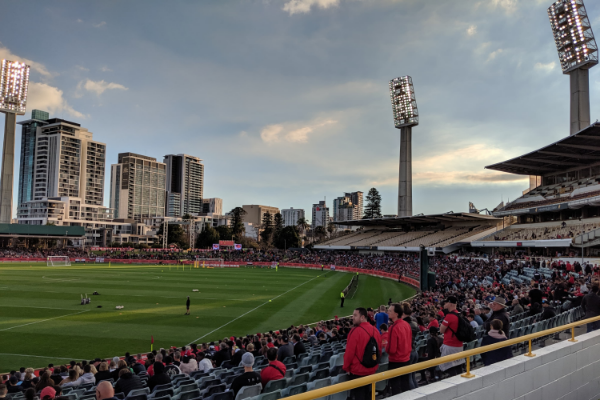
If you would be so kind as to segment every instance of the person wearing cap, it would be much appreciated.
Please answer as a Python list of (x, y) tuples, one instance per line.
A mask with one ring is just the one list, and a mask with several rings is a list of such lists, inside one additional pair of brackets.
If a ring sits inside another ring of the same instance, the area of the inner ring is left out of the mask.
[(234, 379), (232, 383), (230, 388), (233, 392), (234, 399), (238, 393), (241, 388), (247, 386), (252, 386), (261, 383), (261, 376), (257, 372), (253, 371), (254, 357), (251, 352), (245, 352), (242, 357), (241, 363), (244, 368), (244, 373)]
[(506, 311), (505, 307), (506, 305), (506, 300), (502, 297), (496, 297), (495, 300), (490, 303), (490, 307), (492, 311), (491, 315), (485, 323), (484, 328), (486, 333), (490, 331), (491, 327), (491, 321), (497, 319), (501, 321), (503, 326), (502, 330), (509, 334), (510, 332), (510, 317)]
[(294, 347), (292, 343), (289, 343), (289, 339), (287, 335), (282, 337), (282, 344), (279, 348), (278, 353), (278, 360), (282, 362), (288, 357), (290, 357), (294, 356)]
[[(459, 319), (458, 321), (457, 302), (457, 298), (454, 296), (449, 296), (445, 301), (444, 308), (447, 312), (440, 328), (440, 332), (444, 335), (443, 342), (441, 349), (441, 357), (458, 353), (463, 351), (463, 342), (456, 337), (455, 333), (458, 329)], [(462, 366), (465, 362), (465, 360), (461, 358), (461, 359), (442, 364), (439, 367), (442, 372), (448, 372), (452, 376), (462, 373)]]
[(274, 348), (272, 348), (267, 351), (267, 357), (269, 364), (261, 372), (261, 381), (263, 388), (266, 386), (269, 381), (283, 379), (286, 373), (286, 366), (281, 362), (277, 360), (277, 350)]
[(40, 396), (39, 395), (40, 400), (50, 400), (55, 398), (56, 396), (56, 391), (53, 387), (49, 386), (47, 387), (46, 387), (41, 391)]

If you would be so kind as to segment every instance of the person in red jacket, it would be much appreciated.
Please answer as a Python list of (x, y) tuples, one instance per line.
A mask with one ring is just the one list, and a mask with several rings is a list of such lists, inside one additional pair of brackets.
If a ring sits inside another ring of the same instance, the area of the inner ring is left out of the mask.
[[(348, 335), (346, 349), (344, 356), (343, 370), (348, 373), (350, 380), (359, 378), (373, 374), (378, 370), (378, 365), (370, 368), (365, 367), (362, 362), (365, 349), (371, 337), (374, 337), (378, 345), (379, 356), (381, 352), (381, 339), (379, 331), (372, 325), (368, 321), (368, 316), (366, 308), (356, 308), (353, 313), (353, 321), (354, 327)], [(356, 400), (367, 400), (371, 398), (370, 390), (371, 384), (351, 390), (351, 396)]]
[(286, 367), (281, 361), (277, 361), (277, 357), (278, 351), (276, 348), (270, 348), (267, 352), (267, 358), (269, 362), (268, 366), (263, 369), (261, 373), (261, 381), (263, 388), (266, 386), (269, 381), (283, 379), (286, 373)]
[[(402, 304), (393, 304), (389, 307), (388, 312), (389, 318), (392, 322), (389, 329), (389, 334), (388, 343), (386, 350), (389, 355), (389, 359), (388, 370), (399, 368), (410, 364), (410, 357), (412, 349), (412, 330), (410, 325), (400, 317), (404, 314), (410, 315), (410, 307), (407, 302)], [(399, 394), (410, 389), (409, 375), (406, 374), (401, 376), (390, 379), (390, 385), (393, 395)], [(404, 312), (405, 307), (409, 308)]]

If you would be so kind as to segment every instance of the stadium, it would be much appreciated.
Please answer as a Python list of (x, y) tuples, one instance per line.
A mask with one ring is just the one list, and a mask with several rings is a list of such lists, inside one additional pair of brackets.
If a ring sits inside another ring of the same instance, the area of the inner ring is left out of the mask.
[[(400, 130), (401, 141), (397, 215), (335, 222), (348, 232), (301, 248), (245, 248), (228, 239), (204, 249), (180, 248), (170, 243), (168, 229), (186, 231), (161, 217), (155, 234), (145, 235), (152, 223), (110, 217), (100, 204), (86, 209), (74, 204), (75, 197), (50, 196), (20, 204), (19, 215), (25, 223), (11, 224), (12, 190), (3, 189), (0, 198), (0, 301), (0, 397), (12, 400), (258, 400), (477, 399), (597, 399), (600, 395), (600, 134), (600, 123), (591, 123), (589, 105), (589, 69), (598, 64), (598, 50), (582, 0), (559, 0), (547, 9), (563, 72), (571, 78), (571, 135), (526, 154), (485, 167), (491, 170), (530, 177), (530, 186), (518, 198), (483, 214), (473, 206), (466, 213), (412, 214), (412, 130), (420, 123), (412, 77), (392, 78), (390, 88), (395, 127)], [(188, 163), (188, 177), (200, 171), (199, 160), (182, 154), (168, 167), (128, 152), (132, 165), (151, 168), (156, 186), (162, 176), (177, 182), (174, 165)], [(163, 248), (98, 246), (120, 230), (140, 243), (163, 243)], [(156, 208), (191, 207), (177, 193), (170, 191)], [(136, 196), (116, 184), (110, 201)], [(0, 109), (7, 114), (6, 138), (17, 112), (4, 104)], [(190, 217), (172, 223), (187, 226), (190, 237), (194, 234)], [(103, 153), (89, 134), (90, 154)], [(89, 228), (92, 216), (108, 223)], [(126, 176), (118, 167), (111, 172), (120, 179)], [(54, 120), (52, 124), (73, 127), (68, 121)], [(28, 66), (17, 62), (11, 68), (22, 71)], [(80, 221), (54, 226), (47, 222)], [(71, 220), (68, 212), (83, 214)]]

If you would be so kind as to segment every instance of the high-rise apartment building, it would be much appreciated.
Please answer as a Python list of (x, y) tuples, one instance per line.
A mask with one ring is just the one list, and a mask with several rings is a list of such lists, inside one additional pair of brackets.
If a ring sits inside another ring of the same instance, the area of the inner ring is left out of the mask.
[(344, 197), (339, 197), (333, 200), (333, 220), (338, 221), (357, 220), (363, 218), (363, 192), (355, 192), (345, 193)]
[(204, 166), (199, 158), (183, 154), (176, 155), (166, 155), (164, 159), (166, 166), (166, 216), (179, 217), (186, 214), (195, 215), (202, 213), (203, 209), (202, 199), (203, 195), (204, 171)]
[(202, 213), (206, 214), (211, 213), (217, 215), (223, 215), (223, 200), (219, 198), (209, 198), (205, 199), (202, 199), (203, 206)]
[(348, 192), (343, 195), (348, 198), (349, 198), (352, 203), (352, 204), (357, 206), (358, 213), (356, 214), (354, 219), (362, 219), (363, 215), (364, 215), (363, 206), (363, 192), (359, 191), (355, 191), (357, 192)]
[(20, 163), (18, 189), (18, 201), (17, 206), (21, 205), (21, 203), (33, 200), (34, 186), (34, 177), (36, 141), (38, 129), (48, 123), (49, 115), (46, 111), (32, 110), (31, 119), (19, 122), (22, 128)]
[(329, 220), (329, 209), (326, 205), (326, 201), (320, 201), (316, 204), (313, 204), (312, 209), (312, 218), (311, 225), (313, 229), (319, 226), (327, 227)]
[(262, 225), (262, 220), (264, 215), (267, 211), (273, 216), (278, 213), (279, 213), (279, 209), (276, 207), (260, 205), (243, 205), (242, 207), (246, 213), (244, 217), (244, 222), (251, 223), (255, 227)]
[(296, 226), (299, 219), (301, 218), (305, 218), (305, 209), (294, 209), (293, 207), (289, 209), (285, 209), (281, 210), (283, 221), (285, 227), (292, 226)]
[(114, 214), (114, 218), (133, 219), (139, 222), (155, 217), (161, 217), (165, 216), (166, 182), (166, 164), (159, 162), (154, 158), (132, 153), (119, 153), (118, 158), (118, 163), (111, 166), (110, 209)]
[(47, 197), (74, 197), (81, 198), (84, 203), (99, 206), (103, 204), (106, 150), (106, 144), (92, 140), (92, 133), (76, 123), (56, 118), (46, 120), (45, 124), (36, 128), (34, 166), (33, 171), (27, 169), (22, 171), (24, 182), (28, 179), (26, 175), (33, 176), (33, 200), (41, 200)]

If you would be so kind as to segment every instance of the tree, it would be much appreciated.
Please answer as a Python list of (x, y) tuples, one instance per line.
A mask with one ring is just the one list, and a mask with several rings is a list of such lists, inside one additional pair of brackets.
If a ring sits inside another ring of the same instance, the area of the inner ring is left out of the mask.
[[(188, 235), (181, 225), (177, 224), (169, 224), (168, 229), (168, 233), (167, 244), (177, 244), (179, 248), (184, 249), (189, 248), (189, 240)], [(159, 229), (157, 233), (158, 236), (163, 236), (164, 222)]]
[(310, 226), (304, 217), (300, 217), (302, 218), (299, 218), (296, 225), (298, 230), (301, 234), (305, 234), (308, 229)]
[(244, 217), (247, 213), (242, 207), (236, 207), (231, 210), (230, 214), (232, 217), (232, 232), (233, 236), (237, 242), (240, 242), (245, 233), (245, 228), (243, 223)]
[(218, 243), (220, 239), (220, 233), (210, 225), (205, 225), (203, 231), (197, 236), (196, 243), (195, 247), (201, 249), (212, 248), (212, 245)]
[(301, 240), (298, 234), (297, 228), (294, 226), (289, 226), (283, 228), (279, 233), (274, 241), (275, 246), (280, 249), (285, 249), (289, 248), (300, 247), (301, 243)]
[(281, 213), (276, 213), (274, 216), (274, 227), (275, 233), (277, 233), (281, 231), (284, 227), (284, 223), (283, 218)]
[(261, 243), (264, 247), (268, 248), (271, 243), (273, 235), (273, 218), (271, 213), (268, 210), (263, 216), (262, 220), (262, 224), (261, 228), (262, 230), (260, 234), (261, 239)]
[(382, 218), (381, 211), (381, 196), (376, 188), (371, 188), (368, 193), (366, 199), (367, 199), (367, 203), (364, 210), (364, 219)]
[(215, 229), (218, 233), (220, 237), (220, 240), (231, 240), (233, 239), (233, 235), (232, 228), (229, 227), (224, 225), (220, 225), (222, 226), (217, 226)]
[(326, 231), (324, 227), (322, 226), (317, 226), (314, 231), (315, 234), (318, 238), (320, 241), (325, 235), (326, 237)]
[(327, 226), (327, 231), (330, 235), (330, 236), (337, 230), (337, 226), (332, 222), (329, 222)]

